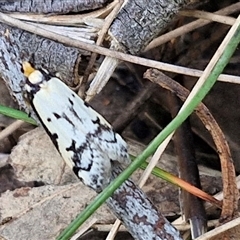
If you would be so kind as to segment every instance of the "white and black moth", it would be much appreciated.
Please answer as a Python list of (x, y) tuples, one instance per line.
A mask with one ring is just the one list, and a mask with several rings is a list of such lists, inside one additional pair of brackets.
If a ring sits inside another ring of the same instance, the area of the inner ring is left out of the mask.
[(27, 79), (24, 88), (25, 94), (32, 107), (58, 151), (66, 162), (72, 169), (77, 176), (82, 180), (84, 184), (99, 192), (109, 184), (111, 175), (111, 161), (117, 161), (125, 166), (131, 162), (127, 151), (127, 144), (118, 134), (114, 132), (110, 124), (99, 114), (86, 103), (75, 93), (70, 89), (59, 79), (50, 74), (44, 69), (35, 69), (27, 62), (23, 62), (23, 72)]

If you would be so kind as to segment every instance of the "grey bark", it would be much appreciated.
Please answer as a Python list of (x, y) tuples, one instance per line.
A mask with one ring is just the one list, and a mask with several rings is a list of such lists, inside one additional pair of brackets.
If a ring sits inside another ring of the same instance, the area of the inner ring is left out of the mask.
[(172, 19), (175, 16), (179, 9), (187, 5), (191, 0), (151, 0), (147, 1), (143, 0), (128, 0), (117, 16), (112, 25), (110, 29), (111, 34), (123, 48), (127, 52), (134, 54), (138, 54), (146, 47), (148, 43), (160, 34), (160, 33)]
[(18, 103), (21, 109), (25, 109), (28, 113), (29, 109), (26, 105), (22, 95), (22, 86), (25, 79), (21, 71), (21, 63), (25, 61), (34, 60), (35, 67), (44, 67), (53, 73), (58, 73), (61, 77), (61, 79), (71, 85), (74, 79), (75, 67), (81, 55), (81, 51), (75, 48), (64, 46), (64, 45), (29, 33), (19, 29), (10, 27), (4, 24), (0, 24), (0, 70), (1, 76), (9, 89), (12, 96)]
[(28, 12), (37, 13), (63, 14), (70, 13), (70, 12), (75, 13), (87, 10), (92, 10), (98, 8), (103, 7), (107, 0), (52, 0), (1, 0), (0, 5), (0, 11), (5, 12), (23, 12), (30, 13)]
[[(123, 223), (127, 228), (134, 238), (138, 240), (160, 240), (165, 239), (180, 240), (182, 239), (178, 230), (175, 229), (168, 221), (154, 206), (149, 200), (142, 190), (137, 187), (131, 180), (126, 180), (113, 194), (106, 202), (108, 206), (112, 211)], [(112, 165), (112, 178), (115, 179), (122, 170), (115, 161)]]

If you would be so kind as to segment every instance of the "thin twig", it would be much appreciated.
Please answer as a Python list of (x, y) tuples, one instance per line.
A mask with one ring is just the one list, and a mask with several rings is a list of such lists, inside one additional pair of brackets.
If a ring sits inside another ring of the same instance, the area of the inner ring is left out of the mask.
[[(113, 224), (96, 224), (92, 227), (95, 228), (99, 231), (105, 232), (109, 232), (113, 227)], [(184, 222), (181, 221), (180, 223), (176, 223), (175, 222), (174, 227), (180, 231), (186, 231), (190, 229), (190, 225), (188, 223)], [(212, 220), (209, 220), (207, 224), (208, 227), (210, 228), (214, 227), (218, 224), (218, 220), (216, 219)], [(119, 229), (120, 233), (121, 232), (127, 231), (125, 227), (122, 224)], [(107, 238), (104, 240), (113, 240)]]
[[(171, 134), (158, 148), (155, 152), (148, 164), (147, 167), (142, 174), (138, 184), (139, 187), (142, 188), (151, 174), (153, 169), (157, 164), (172, 137), (173, 134)], [(106, 239), (106, 240), (110, 240), (114, 239), (121, 224), (121, 221), (117, 219), (114, 224)]]
[(77, 233), (72, 237), (71, 238), (70, 240), (76, 240), (80, 238), (78, 237), (81, 237), (84, 233), (88, 231), (88, 229), (92, 228), (95, 223), (96, 225), (96, 223), (98, 219), (97, 218), (94, 218), (90, 219), (90, 221), (84, 223), (86, 224), (83, 224)]
[[(197, 238), (194, 240), (201, 240), (216, 239), (221, 239), (220, 236), (217, 238), (216, 237), (217, 235), (222, 234), (228, 230), (232, 229), (233, 228), (238, 226), (239, 229), (240, 221), (240, 217), (238, 218), (237, 218), (220, 226), (220, 227), (215, 228), (212, 230)], [(234, 236), (236, 233), (236, 231), (233, 232), (235, 233)], [(223, 238), (226, 239), (228, 238)], [(237, 236), (239, 236), (238, 234)]]
[[(174, 137), (173, 141), (175, 150), (177, 154), (178, 169), (180, 177), (187, 182), (201, 189), (201, 185), (200, 180), (199, 173), (196, 160), (195, 150), (193, 142), (193, 135), (189, 118), (187, 118), (176, 131)], [(202, 200), (186, 191), (182, 190), (181, 193), (181, 199), (183, 204), (182, 209), (185, 219), (190, 222), (191, 228), (191, 235), (193, 239), (205, 233), (207, 229), (207, 218), (206, 214)], [(173, 93), (168, 95), (168, 108), (173, 118), (176, 116), (180, 108), (180, 101), (178, 97)]]
[(147, 81), (142, 90), (138, 92), (138, 94), (132, 99), (131, 103), (127, 105), (124, 112), (122, 113), (120, 117), (116, 118), (116, 119), (112, 124), (113, 128), (118, 132), (122, 132), (126, 126), (138, 113), (139, 108), (145, 103), (147, 99), (149, 99), (154, 91), (155, 87), (151, 82)]

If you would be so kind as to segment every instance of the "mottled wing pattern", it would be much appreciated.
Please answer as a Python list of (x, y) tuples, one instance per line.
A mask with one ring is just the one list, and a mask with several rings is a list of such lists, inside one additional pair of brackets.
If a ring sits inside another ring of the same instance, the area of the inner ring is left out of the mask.
[[(28, 84), (26, 88), (30, 96), (32, 106), (42, 122), (51, 139), (66, 162), (72, 168), (75, 173), (85, 184), (98, 191), (101, 190), (109, 184), (111, 169), (111, 161), (118, 161), (122, 164), (126, 165), (130, 162), (125, 141), (116, 133), (112, 129), (109, 123), (99, 114), (89, 106), (76, 94), (57, 78), (53, 77), (48, 77), (46, 74), (41, 76), (43, 80), (40, 85), (36, 79), (34, 84)], [(29, 80), (32, 78), (29, 75)]]

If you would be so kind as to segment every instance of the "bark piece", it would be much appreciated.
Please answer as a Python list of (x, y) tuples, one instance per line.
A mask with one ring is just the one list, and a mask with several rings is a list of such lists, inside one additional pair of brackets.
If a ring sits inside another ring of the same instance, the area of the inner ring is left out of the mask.
[[(161, 32), (177, 13), (179, 9), (187, 5), (191, 1), (187, 0), (179, 0), (175, 1), (167, 0), (158, 0), (142, 1), (128, 0), (122, 8), (116, 18), (113, 22), (109, 30), (109, 34), (112, 38), (111, 45), (111, 49), (118, 50), (136, 55), (140, 53), (148, 44), (151, 41), (161, 33)], [(88, 101), (102, 90), (102, 89), (108, 81), (119, 63), (120, 60), (107, 56), (102, 63), (97, 74), (91, 84), (86, 94), (86, 101)]]
[(29, 112), (29, 108), (26, 105), (22, 95), (22, 86), (25, 79), (21, 71), (21, 63), (25, 61), (34, 60), (35, 67), (44, 67), (53, 73), (58, 73), (63, 81), (71, 85), (75, 78), (75, 69), (79, 60), (81, 53), (78, 49), (64, 46), (63, 44), (57, 43), (51, 40), (40, 37), (21, 30), (19, 29), (10, 27), (4, 24), (0, 24), (0, 43), (1, 47), (0, 52), (0, 69), (1, 75), (12, 95), (17, 101), (20, 107)]
[(175, 1), (167, 0), (158, 0), (142, 1), (128, 0), (124, 6), (119, 13), (117, 17), (114, 21), (110, 29), (110, 32), (113, 38), (123, 47), (124, 51), (129, 52), (132, 54), (138, 54), (146, 47), (148, 43), (160, 34), (160, 33), (172, 19), (175, 15), (179, 9), (186, 5), (191, 1), (187, 0), (179, 0)]
[[(201, 189), (201, 184), (196, 160), (194, 144), (193, 133), (192, 134), (189, 118), (187, 118), (176, 131), (173, 139), (176, 152), (178, 156), (178, 161), (180, 177), (184, 180), (193, 185)], [(199, 198), (183, 190), (181, 195), (183, 202), (183, 208), (185, 219), (190, 221), (191, 227), (191, 232), (194, 239), (206, 232), (207, 228), (207, 218), (202, 199)], [(169, 99), (169, 108), (173, 118), (176, 116), (180, 109), (181, 104), (179, 99), (173, 94), (170, 94)]]
[(65, 1), (53, 0), (46, 0), (42, 1), (36, 0), (4, 0), (0, 2), (0, 11), (7, 12), (22, 12), (43, 13), (60, 14), (64, 14), (72, 12), (79, 12), (87, 10), (91, 10), (102, 7), (108, 1), (106, 0), (69, 0)]
[[(138, 240), (155, 239), (171, 239), (178, 240), (182, 239), (178, 230), (175, 229), (168, 221), (154, 206), (148, 199), (142, 190), (137, 187), (131, 180), (126, 180), (113, 194), (106, 202), (108, 206), (112, 211), (123, 223), (127, 228), (134, 238)], [(118, 164), (114, 162), (113, 164), (112, 177), (114, 180), (122, 171)]]

